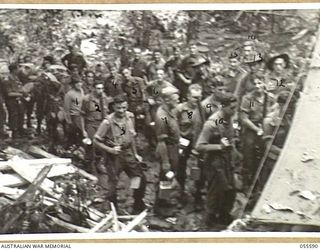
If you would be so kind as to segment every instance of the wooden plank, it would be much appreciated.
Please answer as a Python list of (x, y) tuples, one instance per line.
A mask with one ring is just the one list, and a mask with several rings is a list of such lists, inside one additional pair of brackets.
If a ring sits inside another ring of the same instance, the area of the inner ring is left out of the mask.
[(109, 213), (108, 215), (97, 224), (88, 232), (93, 233), (100, 231), (99, 230), (104, 226), (105, 226), (106, 223), (110, 221), (113, 217), (112, 213)]
[[(29, 166), (33, 167), (37, 167), (41, 166), (54, 164), (59, 165), (64, 165), (71, 164), (71, 159), (64, 158), (60, 158), (48, 159), (47, 158), (41, 159), (25, 159), (21, 158), (21, 160), (25, 161)], [(9, 166), (10, 161), (1, 161), (0, 164), (0, 171), (6, 170), (10, 170), (11, 169), (10, 164)]]
[[(36, 146), (31, 146), (28, 148), (28, 152), (35, 154), (39, 156), (41, 156), (45, 158), (58, 158), (58, 157), (52, 154), (47, 152)], [(98, 182), (98, 178), (95, 176), (90, 174), (83, 170), (76, 167), (77, 166), (71, 165), (76, 169), (76, 173), (77, 172), (84, 177), (91, 180), (95, 182)]]
[[(31, 169), (33, 168), (28, 168), (27, 164), (22, 160), (11, 160), (10, 166), (11, 166), (13, 170), (26, 180), (31, 183), (37, 176), (39, 172), (40, 171), (35, 171)], [(58, 199), (62, 196), (61, 195), (54, 192), (53, 190), (55, 186), (54, 182), (46, 178), (41, 184), (40, 187), (41, 189), (51, 196), (57, 199)]]
[(117, 217), (117, 213), (114, 205), (112, 201), (111, 203), (111, 207), (112, 213), (111, 211), (112, 216), (113, 226), (113, 231), (118, 232), (120, 228), (119, 227), (118, 219)]
[(121, 230), (121, 232), (129, 232), (134, 229), (134, 227), (140, 224), (147, 215), (147, 210), (144, 210), (143, 212), (139, 214), (136, 218), (129, 223), (128, 224), (126, 227)]

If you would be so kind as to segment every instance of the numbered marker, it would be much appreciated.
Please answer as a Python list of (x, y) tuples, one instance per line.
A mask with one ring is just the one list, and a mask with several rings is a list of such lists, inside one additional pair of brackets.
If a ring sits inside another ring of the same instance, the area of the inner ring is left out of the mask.
[(224, 123), (224, 119), (222, 118), (218, 119), (216, 119), (215, 122), (218, 127), (218, 124), (223, 124)]
[(101, 112), (101, 111), (98, 104), (95, 104), (96, 110), (96, 111)]
[(189, 111), (191, 112), (187, 112), (188, 115), (188, 119), (192, 119), (193, 111)]
[(167, 123), (167, 117), (162, 117), (161, 119), (165, 121), (166, 125)]
[(121, 135), (123, 135), (127, 132), (126, 131), (124, 127), (121, 127), (122, 132)]
[(239, 55), (235, 52), (231, 52), (230, 57), (229, 55), (229, 59), (232, 59), (237, 57)]
[(206, 107), (207, 108), (211, 109), (210, 110), (211, 113), (212, 109), (212, 105), (211, 104), (207, 104)]
[(75, 103), (76, 101), (76, 105), (78, 105), (78, 99), (76, 97)]
[(137, 93), (137, 89), (134, 87), (133, 86), (132, 93), (132, 94), (136, 94)]

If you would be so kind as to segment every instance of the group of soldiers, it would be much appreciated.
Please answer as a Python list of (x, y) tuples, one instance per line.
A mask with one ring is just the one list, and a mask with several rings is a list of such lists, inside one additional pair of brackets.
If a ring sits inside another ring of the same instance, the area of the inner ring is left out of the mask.
[[(105, 191), (104, 199), (117, 205), (117, 185), (120, 173), (124, 171), (131, 179), (134, 192), (133, 212), (138, 213), (147, 207), (143, 200), (147, 182), (143, 169), (143, 159), (138, 153), (136, 142), (137, 136), (144, 136), (160, 165), (159, 182), (173, 180), (178, 187), (180, 198), (186, 195), (187, 169), (189, 162), (193, 160), (201, 173), (195, 184), (194, 203), (200, 205), (205, 190), (205, 220), (208, 226), (218, 223), (228, 224), (233, 219), (230, 214), (237, 191), (247, 191), (253, 181), (260, 161), (269, 140), (273, 142), (272, 152), (277, 156), (281, 150), (290, 124), (298, 91), (301, 90), (301, 79), (290, 69), (290, 58), (286, 53), (268, 57), (258, 50), (253, 42), (247, 41), (239, 48), (229, 54), (223, 68), (218, 73), (207, 51), (201, 53), (199, 44), (190, 42), (187, 49), (172, 47), (172, 54), (165, 59), (160, 50), (152, 51), (152, 57), (147, 61), (141, 49), (134, 48), (131, 55), (120, 60), (120, 65), (114, 62), (98, 63), (90, 67), (76, 45), (70, 45), (68, 54), (59, 59), (49, 55), (43, 58), (41, 67), (36, 68), (32, 56), (28, 55), (9, 65), (7, 70), (1, 71), (0, 114), (0, 138), (8, 138), (4, 128), (7, 120), (13, 139), (29, 137), (28, 128), (32, 127), (32, 117), (35, 113), (37, 124), (37, 133), (41, 134), (45, 123), (52, 151), (63, 139), (69, 146), (86, 144), (86, 157), (88, 164), (96, 165), (100, 183)], [(162, 207), (170, 207), (170, 199), (159, 195), (161, 191), (158, 186), (154, 211), (160, 213)], [(264, 183), (268, 173), (259, 181)], [(103, 159), (103, 164), (98, 164), (98, 159)]]

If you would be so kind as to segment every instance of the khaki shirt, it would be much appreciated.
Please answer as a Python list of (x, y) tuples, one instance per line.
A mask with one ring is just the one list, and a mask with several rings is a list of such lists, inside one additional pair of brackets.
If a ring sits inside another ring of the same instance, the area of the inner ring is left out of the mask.
[(133, 141), (136, 134), (133, 121), (134, 117), (132, 113), (127, 111), (127, 113), (123, 124), (118, 123), (115, 119), (115, 113), (110, 114), (107, 118), (103, 120), (94, 136), (94, 138), (101, 142), (105, 143), (108, 147), (120, 146), (124, 149), (129, 148), (132, 144)]

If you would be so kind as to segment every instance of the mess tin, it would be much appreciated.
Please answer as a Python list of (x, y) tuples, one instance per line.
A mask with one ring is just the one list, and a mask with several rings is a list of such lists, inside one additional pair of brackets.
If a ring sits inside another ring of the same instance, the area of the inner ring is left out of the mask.
[(170, 197), (170, 195), (173, 189), (173, 185), (172, 181), (160, 181), (159, 187), (160, 185), (159, 192), (159, 198), (162, 199), (169, 199)]
[(133, 189), (139, 189), (141, 181), (141, 177), (135, 176), (137, 177), (132, 177), (130, 180), (130, 188)]
[(179, 154), (183, 154), (185, 149), (190, 145), (190, 140), (186, 139), (182, 137), (180, 137), (179, 142)]

